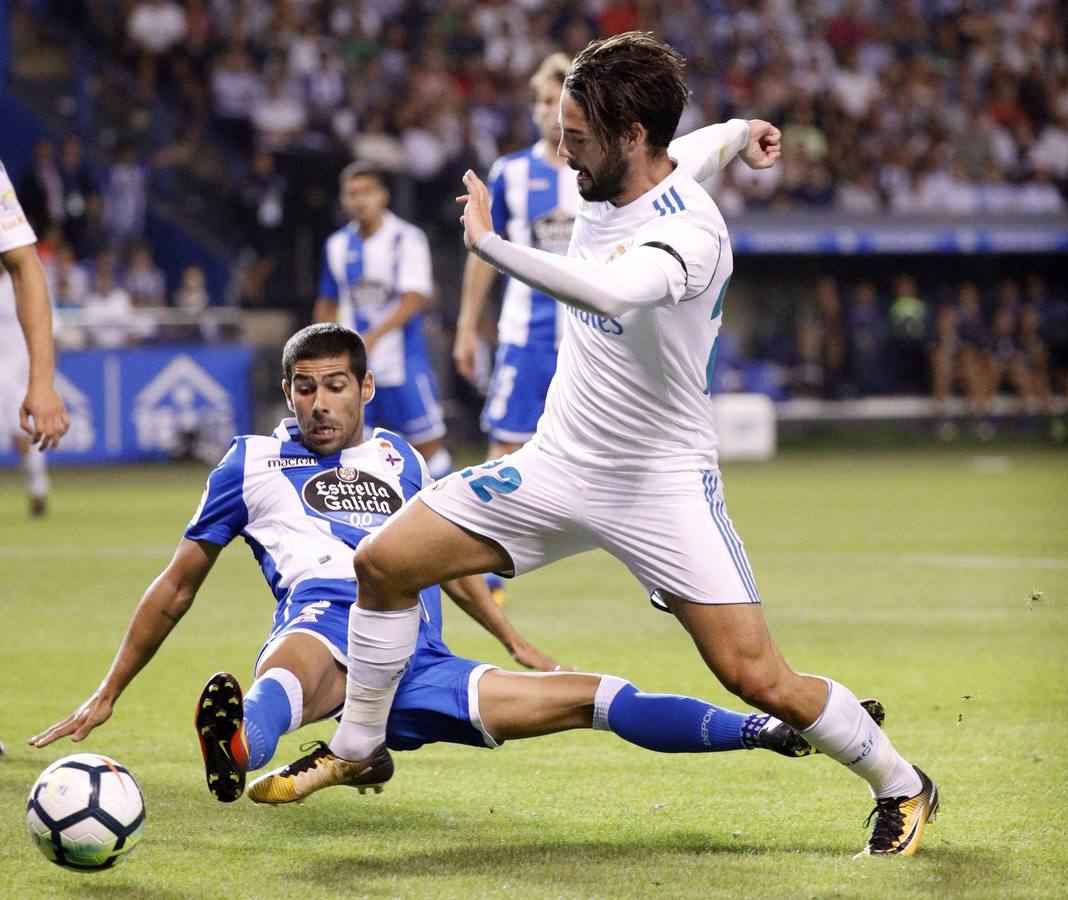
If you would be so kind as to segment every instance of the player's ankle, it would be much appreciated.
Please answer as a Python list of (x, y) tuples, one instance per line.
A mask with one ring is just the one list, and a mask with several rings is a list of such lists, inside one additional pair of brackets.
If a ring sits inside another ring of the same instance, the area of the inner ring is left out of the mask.
[(340, 759), (354, 762), (370, 757), (376, 749), (385, 742), (385, 724), (369, 725), (342, 720), (329, 744), (331, 752)]

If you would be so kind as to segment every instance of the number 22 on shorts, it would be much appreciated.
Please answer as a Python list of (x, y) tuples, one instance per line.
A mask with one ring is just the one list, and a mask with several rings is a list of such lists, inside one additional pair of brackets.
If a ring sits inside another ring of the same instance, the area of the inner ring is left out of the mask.
[[(503, 460), (495, 460), (486, 463), (476, 468), (468, 468), (459, 473), (483, 503), (492, 500), (495, 494), (502, 495), (512, 493), (522, 485), (522, 477), (519, 471), (511, 466), (500, 467)], [(496, 470), (489, 474), (484, 474), (474, 477), (476, 471), (485, 471)]]

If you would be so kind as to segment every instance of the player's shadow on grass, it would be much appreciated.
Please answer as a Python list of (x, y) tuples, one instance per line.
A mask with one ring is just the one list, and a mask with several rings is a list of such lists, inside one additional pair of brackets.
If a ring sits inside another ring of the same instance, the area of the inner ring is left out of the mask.
[[(529, 887), (542, 883), (547, 889), (580, 872), (594, 886), (598, 881), (598, 870), (611, 871), (622, 863), (636, 863), (649, 873), (655, 884), (671, 885), (681, 877), (680, 857), (711, 864), (736, 858), (788, 858), (797, 854), (848, 863), (855, 848), (809, 840), (800, 845), (784, 843), (781, 847), (754, 846), (741, 839), (712, 838), (702, 832), (684, 831), (647, 840), (523, 843), (491, 847), (475, 843), (446, 850), (413, 852), (386, 859), (363, 856), (355, 845), (351, 854), (330, 858), (318, 857), (314, 864), (290, 872), (297, 882), (328, 888), (359, 878), (359, 891), (372, 891), (405, 878), (479, 877), (488, 884), (520, 880)], [(858, 867), (896, 867), (885, 873), (891, 877), (922, 860), (922, 881), (933, 894), (958, 895), (977, 884), (998, 884), (1003, 875), (1003, 865), (979, 849), (953, 847), (930, 839), (916, 860), (863, 860), (852, 864)]]

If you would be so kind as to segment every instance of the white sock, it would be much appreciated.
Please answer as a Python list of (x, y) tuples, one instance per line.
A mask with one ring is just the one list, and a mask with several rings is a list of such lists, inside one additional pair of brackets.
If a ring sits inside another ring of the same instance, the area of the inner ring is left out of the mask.
[(415, 649), (420, 619), (419, 603), (405, 610), (386, 612), (366, 610), (354, 603), (350, 609), (345, 707), (337, 730), (330, 744), (331, 750), (343, 759), (358, 760), (370, 756), (374, 749), (384, 742), (389, 711), (400, 680)]
[(47, 495), (48, 491), (47, 463), (45, 454), (39, 451), (37, 447), (31, 446), (23, 456), (23, 465), (27, 479), (27, 489), (32, 497), (43, 497)]
[(429, 473), (433, 479), (438, 480), (450, 474), (452, 470), (452, 461), (450, 453), (446, 448), (442, 447), (435, 452), (426, 460)]
[(913, 766), (897, 753), (887, 737), (847, 688), (829, 679), (825, 679), (829, 687), (828, 696), (823, 712), (812, 725), (799, 732), (810, 744), (831, 758), (843, 764), (867, 782), (876, 798), (914, 796), (920, 792), (921, 781)]
[(608, 722), (608, 710), (619, 691), (629, 683), (625, 679), (615, 676), (608, 675), (602, 676), (595, 693), (592, 729), (609, 731), (611, 728)]

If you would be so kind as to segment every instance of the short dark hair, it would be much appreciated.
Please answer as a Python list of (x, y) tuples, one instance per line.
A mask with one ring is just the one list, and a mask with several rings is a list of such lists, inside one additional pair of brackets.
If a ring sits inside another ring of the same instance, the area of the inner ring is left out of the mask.
[(673, 138), (690, 93), (684, 77), (685, 60), (677, 51), (647, 32), (633, 31), (592, 42), (574, 58), (564, 82), (564, 88), (582, 108), (595, 136), (606, 147), (619, 141), (636, 121), (647, 130), (649, 147), (655, 150), (665, 150)]
[(308, 326), (291, 336), (286, 343), (282, 355), (283, 378), (291, 383), (293, 366), (296, 362), (313, 359), (320, 359), (347, 354), (349, 358), (349, 368), (358, 381), (362, 383), (367, 371), (367, 359), (365, 345), (359, 334), (355, 331), (335, 323), (319, 323)]
[(389, 186), (386, 175), (382, 169), (369, 162), (358, 160), (347, 164), (342, 170), (339, 176), (339, 188), (343, 190), (348, 182), (357, 177), (369, 177), (375, 179), (383, 189), (389, 190)]

